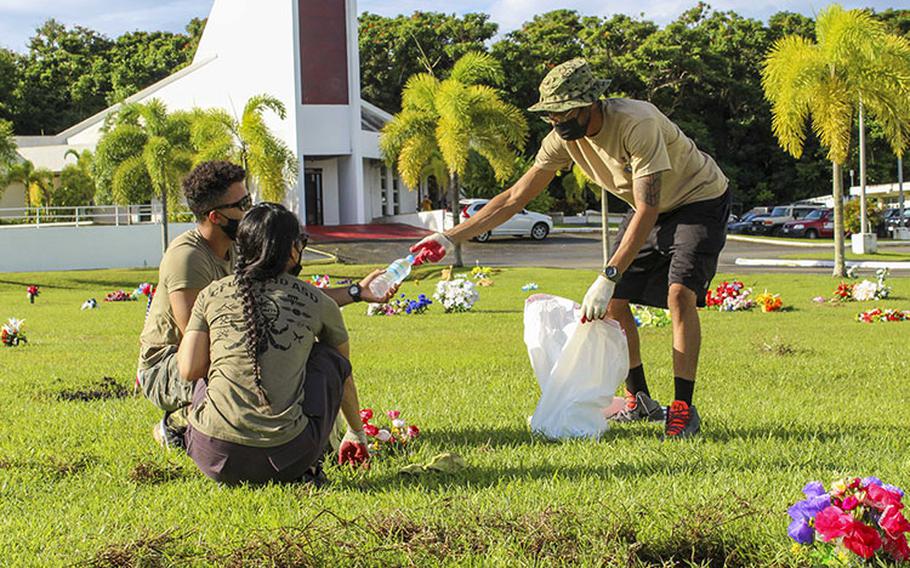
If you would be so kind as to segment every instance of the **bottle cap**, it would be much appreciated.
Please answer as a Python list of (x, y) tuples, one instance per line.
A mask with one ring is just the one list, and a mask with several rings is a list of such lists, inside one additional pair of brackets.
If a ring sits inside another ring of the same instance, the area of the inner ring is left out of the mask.
[(415, 260), (415, 256), (413, 254), (409, 254), (405, 259), (409, 264), (413, 264)]

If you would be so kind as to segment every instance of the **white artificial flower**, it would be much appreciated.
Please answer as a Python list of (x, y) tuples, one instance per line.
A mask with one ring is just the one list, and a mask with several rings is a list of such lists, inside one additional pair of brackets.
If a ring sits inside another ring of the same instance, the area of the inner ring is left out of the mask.
[(392, 421), (392, 425), (396, 428), (402, 428), (405, 426), (405, 422), (401, 419), (395, 419)]
[(379, 441), (384, 443), (389, 441), (392, 436), (389, 431), (385, 429), (380, 429), (377, 434), (376, 437)]
[(853, 291), (853, 296), (856, 301), (867, 301), (876, 299), (879, 289), (879, 287), (877, 283), (867, 280), (863, 280), (862, 282), (854, 286)]

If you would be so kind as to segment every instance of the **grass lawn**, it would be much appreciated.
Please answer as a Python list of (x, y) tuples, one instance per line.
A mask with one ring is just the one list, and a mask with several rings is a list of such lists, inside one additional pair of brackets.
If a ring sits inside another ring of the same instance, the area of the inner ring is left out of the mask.
[[(79, 311), (83, 300), (156, 278), (155, 271), (137, 270), (0, 275), (0, 318), (25, 318), (30, 344), (0, 350), (0, 565), (51, 566), (79, 563), (123, 566), (458, 565), (658, 565), (799, 566), (786, 534), (787, 510), (808, 480), (873, 474), (899, 486), (910, 487), (910, 432), (907, 364), (910, 323), (862, 324), (854, 322), (857, 311), (875, 306), (910, 309), (910, 279), (893, 278), (894, 296), (886, 302), (835, 306), (812, 304), (813, 296), (829, 294), (837, 282), (827, 277), (791, 275), (750, 276), (744, 279), (757, 290), (778, 291), (792, 310), (778, 314), (703, 312), (704, 345), (696, 401), (703, 418), (702, 437), (691, 441), (662, 443), (659, 424), (614, 428), (598, 441), (549, 442), (530, 436), (526, 423), (539, 395), (522, 339), (523, 283), (536, 281), (541, 291), (581, 299), (592, 272), (511, 268), (496, 275), (472, 313), (447, 315), (434, 305), (426, 315), (367, 318), (362, 304), (343, 310), (352, 335), (353, 363), (363, 403), (379, 411), (397, 407), (424, 432), (413, 456), (377, 463), (364, 474), (329, 467), (331, 486), (318, 490), (305, 486), (223, 488), (205, 479), (186, 456), (159, 449), (149, 431), (160, 416), (145, 399), (130, 396), (145, 303), (102, 304), (96, 311)], [(643, 329), (644, 357), (653, 395), (666, 404), (673, 394), (669, 328)], [(425, 461), (443, 450), (462, 454), (470, 469), (452, 476), (404, 478), (396, 472), (409, 461)], [(407, 294), (432, 292), (436, 279), (423, 271), (424, 281), (405, 285)], [(340, 277), (365, 274), (366, 267), (332, 266), (318, 269)], [(27, 304), (25, 286), (40, 283), (42, 292), (35, 305)]]

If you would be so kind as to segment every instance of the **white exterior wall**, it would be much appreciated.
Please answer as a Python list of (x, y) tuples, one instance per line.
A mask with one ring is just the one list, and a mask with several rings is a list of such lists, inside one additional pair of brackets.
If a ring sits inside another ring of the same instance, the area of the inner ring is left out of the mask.
[[(21, 208), (25, 207), (25, 193), (24, 186), (20, 183), (16, 182), (7, 187), (0, 196), (0, 208)], [(6, 213), (0, 213), (1, 216)]]
[[(4, 251), (0, 259), (0, 272), (25, 272), (132, 267), (157, 267), (162, 257), (161, 248), (161, 226), (156, 224), (143, 224), (134, 226), (49, 227), (20, 226), (0, 228), (0, 238), (4, 243)], [(191, 223), (173, 223), (168, 226), (170, 241), (196, 225)]]

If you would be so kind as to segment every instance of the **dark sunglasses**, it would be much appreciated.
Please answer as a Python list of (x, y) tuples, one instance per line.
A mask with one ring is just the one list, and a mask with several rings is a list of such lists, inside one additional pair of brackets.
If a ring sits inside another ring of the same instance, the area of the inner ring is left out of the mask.
[(252, 201), (251, 196), (248, 194), (236, 202), (222, 205), (215, 207), (213, 210), (236, 208), (244, 212), (248, 210), (252, 207)]
[(580, 115), (582, 108), (577, 108), (561, 113), (545, 115), (540, 117), (543, 121), (552, 126), (556, 126), (573, 119)]

